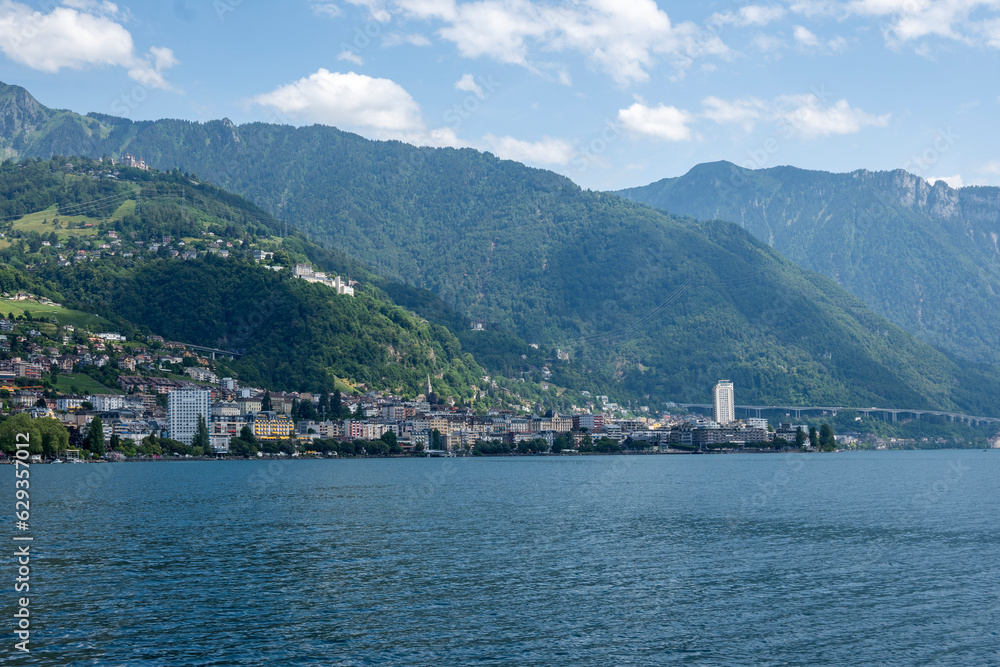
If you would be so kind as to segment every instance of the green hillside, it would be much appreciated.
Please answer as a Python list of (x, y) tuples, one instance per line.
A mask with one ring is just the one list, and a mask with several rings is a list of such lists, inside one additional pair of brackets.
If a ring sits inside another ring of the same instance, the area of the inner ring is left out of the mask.
[(942, 183), (932, 185), (904, 171), (835, 174), (784, 167), (753, 171), (722, 162), (697, 166), (684, 176), (620, 192), (624, 197), (682, 215), (735, 222), (804, 268), (823, 273), (867, 303), (872, 309), (926, 341), (966, 359), (1000, 364), (1000, 301), (1000, 253), (996, 240), (1000, 231), (1000, 188), (973, 187), (954, 190)]
[(291, 128), (258, 123), (237, 127), (225, 120), (201, 124), (176, 121), (134, 122), (103, 116), (80, 118), (81, 127), (100, 121), (102, 137), (90, 154), (115, 154), (128, 150), (162, 169), (180, 169), (237, 191), (268, 212), (391, 279), (430, 290), (439, 298), (415, 298), (436, 321), (467, 318), (482, 320), (488, 329), (512, 331), (523, 342), (538, 344), (540, 353), (567, 353), (573, 363), (555, 370), (563, 386), (589, 387), (644, 401), (705, 401), (712, 383), (724, 376), (737, 382), (740, 403), (935, 406), (982, 414), (1000, 414), (998, 373), (955, 360), (903, 332), (827, 279), (800, 269), (735, 225), (676, 218), (610, 194), (585, 191), (561, 176), (470, 150), (420, 149), (396, 142), (375, 142), (328, 127)]
[[(0, 225), (8, 245), (0, 251), (0, 286), (7, 293), (26, 291), (56, 300), (60, 305), (30, 300), (0, 300), (0, 312), (18, 317), (29, 312), (39, 328), (54, 326), (48, 320), (99, 330), (153, 333), (175, 340), (241, 352), (228, 368), (246, 383), (287, 390), (330, 390), (346, 381), (350, 386), (387, 389), (411, 396), (423, 392), (429, 376), (436, 394), (468, 402), (478, 395), (485, 371), (446, 328), (426, 322), (393, 304), (379, 286), (393, 283), (379, 279), (359, 286), (354, 297), (339, 295), (326, 286), (293, 279), (289, 270), (273, 271), (250, 259), (252, 248), (270, 248), (283, 264), (310, 259), (327, 268), (343, 256), (297, 236), (281, 236), (284, 225), (244, 200), (179, 173), (125, 172), (108, 164), (76, 158), (62, 158), (56, 161), (5, 162), (0, 168), (0, 201), (9, 212), (40, 208), (38, 212), (9, 216)], [(76, 376), (59, 377), (60, 387), (92, 387), (93, 380)], [(365, 277), (373, 277), (350, 259), (343, 262)], [(230, 253), (228, 258), (205, 251), (214, 247)], [(180, 252), (199, 252), (197, 258), (184, 259)]]
[(447, 330), (419, 322), (402, 309), (362, 291), (353, 298), (336, 295), (327, 287), (294, 279), (287, 272), (275, 273), (243, 259), (209, 257), (187, 261), (156, 259), (122, 271), (110, 265), (66, 267), (41, 274), (57, 282), (68, 297), (168, 338), (223, 349), (240, 351), (243, 355), (231, 364), (244, 383), (290, 390), (331, 390), (338, 378), (415, 396), (431, 375), (437, 394), (467, 401), (472, 398), (471, 386), (480, 385), (484, 371)]

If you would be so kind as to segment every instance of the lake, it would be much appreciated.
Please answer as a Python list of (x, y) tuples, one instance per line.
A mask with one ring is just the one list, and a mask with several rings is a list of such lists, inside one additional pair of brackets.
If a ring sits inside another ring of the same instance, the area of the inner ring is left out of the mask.
[[(635, 665), (1000, 664), (1000, 450), (836, 453), (832, 454), (267, 461), (32, 466), (32, 654), (17, 665)], [(3, 493), (13, 512), (13, 466), (2, 466)], [(9, 619), (4, 657), (11, 657), (13, 623)], [(8, 582), (4, 608), (13, 609), (16, 596)], [(13, 581), (13, 558), (8, 555), (6, 571)]]

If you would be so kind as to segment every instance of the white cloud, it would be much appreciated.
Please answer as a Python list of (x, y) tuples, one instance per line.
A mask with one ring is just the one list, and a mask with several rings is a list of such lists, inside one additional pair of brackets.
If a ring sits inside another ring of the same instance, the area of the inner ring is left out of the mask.
[(1000, 19), (994, 19), (981, 22), (978, 27), (978, 31), (982, 36), (988, 46), (995, 48), (1000, 49)]
[(701, 101), (706, 110), (701, 115), (720, 124), (739, 124), (747, 131), (751, 131), (767, 106), (765, 102), (753, 97), (727, 101), (714, 96), (710, 96)]
[(802, 46), (815, 47), (819, 45), (819, 40), (815, 34), (803, 26), (797, 24), (794, 28), (794, 38), (798, 44), (802, 45)]
[(351, 62), (359, 66), (363, 64), (363, 59), (361, 55), (349, 49), (345, 49), (338, 54), (337, 59), (339, 61), (346, 61)]
[(843, 51), (847, 49), (848, 43), (844, 37), (840, 36), (836, 36), (828, 42), (828, 47), (831, 51), (835, 52), (839, 52)]
[(994, 175), (1000, 175), (1000, 160), (996, 160), (988, 163), (979, 168), (978, 172)]
[(784, 49), (787, 45), (782, 38), (775, 36), (762, 34), (755, 36), (752, 42), (755, 48), (763, 52), (775, 52)]
[(325, 2), (316, 2), (311, 5), (311, 9), (315, 15), (330, 18), (338, 18), (342, 13), (340, 7), (333, 3)]
[(94, 66), (112, 66), (126, 68), (130, 77), (149, 87), (170, 89), (163, 73), (178, 62), (170, 49), (152, 46), (147, 55), (140, 56), (136, 54), (131, 34), (119, 23), (112, 19), (119, 11), (114, 3), (88, 0), (70, 0), (46, 14), (11, 0), (0, 0), (0, 50), (10, 59), (37, 70), (54, 73), (64, 68), (79, 69)]
[(473, 74), (464, 74), (455, 84), (455, 89), (475, 93), (480, 99), (484, 97), (481, 87), (476, 83)]
[(548, 165), (568, 165), (575, 153), (573, 144), (566, 140), (544, 136), (540, 141), (532, 142), (517, 139), (510, 136), (499, 137), (488, 133), (483, 139), (487, 149), (502, 158), (535, 164)]
[(381, 23), (388, 23), (392, 17), (383, 0), (347, 0), (351, 5), (366, 7), (369, 11), (370, 17), (374, 20)]
[(964, 184), (962, 176), (958, 175), (943, 177), (936, 177), (927, 179), (931, 184), (935, 184), (939, 182), (942, 182), (954, 189), (963, 188)]
[(1000, 40), (997, 31), (1000, 25), (996, 17), (985, 17), (983, 12), (1000, 10), (1000, 0), (852, 0), (842, 6), (834, 6), (829, 13), (842, 16), (857, 15), (879, 19), (879, 25), (887, 44), (893, 47), (930, 37), (949, 39), (968, 44), (984, 44), (1000, 49)]
[(431, 43), (428, 38), (421, 34), (410, 34), (390, 33), (385, 35), (382, 41), (383, 46), (388, 47), (397, 46), (403, 44), (408, 44), (416, 46), (429, 46)]
[(780, 96), (775, 102), (772, 117), (786, 132), (806, 138), (813, 138), (834, 135), (853, 134), (866, 127), (882, 127), (888, 124), (892, 114), (878, 116), (866, 113), (859, 109), (851, 107), (847, 101), (842, 99), (826, 107), (816, 94)]
[(305, 123), (318, 123), (357, 131), (373, 139), (401, 141), (420, 146), (445, 147), (461, 147), (469, 144), (460, 140), (452, 128), (427, 128), (419, 105), (405, 89), (393, 81), (350, 72), (345, 73), (333, 72), (321, 68), (316, 73), (252, 98), (251, 102), (270, 110), (278, 116), (273, 122), (288, 122), (292, 119)]
[(768, 121), (776, 123), (783, 134), (807, 139), (825, 136), (853, 134), (867, 127), (882, 127), (889, 123), (892, 114), (873, 115), (853, 107), (844, 99), (832, 103), (828, 102), (829, 95), (823, 89), (809, 94), (780, 96), (771, 101), (750, 97), (728, 100), (713, 96), (706, 97), (702, 102), (704, 109), (699, 116), (721, 124), (734, 124), (742, 126), (744, 130), (751, 131), (758, 122)]
[(692, 132), (688, 124), (693, 120), (693, 116), (688, 112), (674, 107), (661, 104), (654, 108), (647, 105), (640, 100), (629, 107), (618, 111), (618, 120), (626, 131), (634, 135), (650, 137), (670, 141), (686, 141), (692, 139)]
[(162, 73), (179, 63), (171, 49), (160, 47), (150, 47), (149, 52), (149, 57), (135, 59), (133, 66), (129, 70), (129, 76), (135, 80), (149, 87), (164, 89), (173, 89)]
[[(470, 58), (488, 58), (504, 63), (521, 65), (539, 74), (551, 68), (553, 64), (538, 60), (535, 51), (550, 52), (576, 51), (584, 55), (593, 66), (607, 73), (619, 84), (648, 81), (651, 70), (663, 56), (670, 57), (677, 69), (684, 70), (694, 59), (709, 55), (726, 56), (730, 52), (717, 35), (690, 22), (674, 24), (653, 0), (583, 0), (558, 4), (538, 3), (527, 0), (477, 0), (459, 3), (454, 0), (397, 0), (391, 7), (410, 18), (443, 23), (436, 34), (455, 45), (461, 55)], [(373, 19), (385, 23), (393, 18), (385, 0), (347, 0), (353, 4), (367, 7)], [(761, 21), (770, 8), (747, 11), (748, 20)], [(568, 75), (558, 72), (559, 81), (568, 81)]]
[(784, 17), (787, 9), (778, 5), (765, 6), (759, 5), (748, 5), (740, 8), (738, 12), (726, 12), (713, 14), (708, 21), (723, 24), (732, 24), (740, 27), (751, 26), (765, 26)]
[(820, 39), (815, 33), (803, 26), (799, 25), (795, 25), (793, 29), (793, 36), (796, 43), (802, 51), (806, 51), (824, 53), (838, 53), (845, 50), (848, 45), (847, 40), (841, 36), (837, 36), (825, 41)]
[(307, 122), (374, 130), (387, 136), (396, 133), (425, 131), (420, 108), (407, 91), (393, 81), (350, 72), (345, 73), (333, 72), (321, 68), (316, 73), (253, 98), (253, 102)]
[(809, 16), (846, 15), (842, 6), (834, 0), (796, 0), (789, 3), (789, 9), (794, 13)]
[(786, 14), (784, 7), (775, 5), (771, 6), (750, 5), (741, 8), (739, 13), (744, 25), (763, 26), (780, 19)]
[(116, 16), (119, 12), (118, 6), (114, 3), (108, 1), (86, 0), (63, 0), (63, 5), (79, 10), (79, 11), (94, 14), (102, 14), (110, 16)]
[(470, 146), (467, 142), (460, 140), (455, 132), (452, 128), (439, 128), (435, 129), (408, 132), (392, 133), (382, 137), (405, 142), (418, 146), (426, 146), (438, 148), (447, 147), (457, 148)]

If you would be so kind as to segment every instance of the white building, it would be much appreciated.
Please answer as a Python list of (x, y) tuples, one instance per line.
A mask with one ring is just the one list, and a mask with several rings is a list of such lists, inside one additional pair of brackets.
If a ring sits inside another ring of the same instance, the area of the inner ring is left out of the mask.
[(208, 370), (195, 367), (185, 369), (185, 373), (198, 382), (205, 382), (217, 384), (219, 380), (216, 374)]
[(713, 390), (713, 411), (714, 421), (723, 426), (735, 421), (734, 386), (732, 382), (728, 380), (721, 380), (715, 386)]
[(101, 412), (105, 412), (125, 409), (126, 405), (125, 396), (119, 395), (87, 395), (86, 400), (92, 404), (94, 410)]
[(198, 416), (202, 415), (207, 426), (211, 421), (210, 405), (211, 401), (211, 394), (210, 390), (190, 389), (175, 389), (168, 394), (168, 420), (170, 437), (190, 446), (196, 433), (198, 424)]
[(355, 291), (349, 284), (344, 282), (340, 276), (329, 277), (323, 272), (314, 271), (311, 265), (305, 264), (296, 264), (293, 268), (293, 276), (310, 282), (323, 284), (334, 289), (337, 294), (353, 296)]
[(221, 401), (212, 406), (212, 413), (213, 417), (233, 416), (237, 416), (241, 414), (240, 405), (235, 402)]
[(223, 390), (230, 391), (235, 391), (237, 387), (237, 383), (235, 379), (227, 377), (221, 379), (221, 386)]
[(77, 396), (64, 396), (56, 399), (56, 409), (62, 411), (67, 411), (82, 408), (82, 404), (87, 400), (85, 397)]

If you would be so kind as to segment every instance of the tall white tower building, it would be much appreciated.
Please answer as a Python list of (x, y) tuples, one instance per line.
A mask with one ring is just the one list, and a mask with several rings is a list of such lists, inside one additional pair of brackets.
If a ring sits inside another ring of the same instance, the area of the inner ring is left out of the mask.
[(735, 421), (734, 384), (728, 380), (721, 380), (714, 386), (713, 393), (713, 409), (714, 421), (721, 425), (725, 425)]
[(171, 438), (182, 442), (190, 447), (197, 430), (199, 413), (205, 418), (206, 425), (211, 424), (211, 415), (210, 411), (211, 399), (211, 394), (210, 390), (190, 389), (175, 389), (168, 394), (168, 421)]

